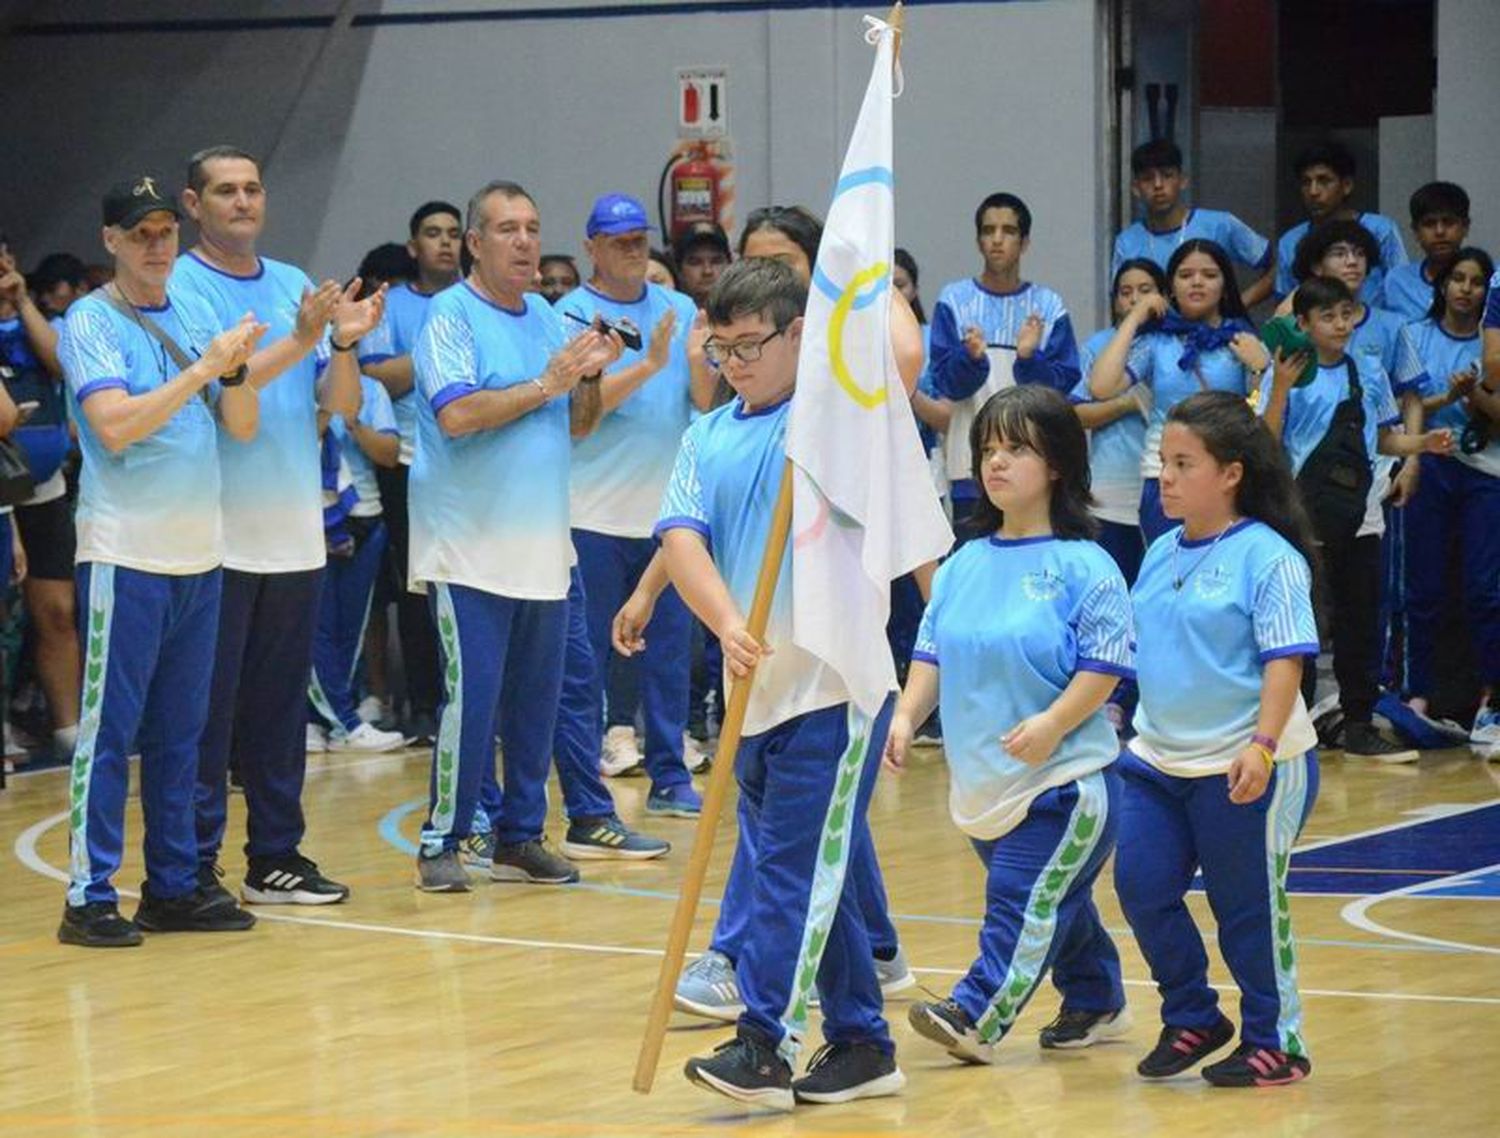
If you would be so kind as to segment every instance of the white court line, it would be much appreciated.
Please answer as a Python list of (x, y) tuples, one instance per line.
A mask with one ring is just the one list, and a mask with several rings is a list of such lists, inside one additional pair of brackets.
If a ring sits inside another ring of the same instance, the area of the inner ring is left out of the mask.
[(1435, 880), (1421, 882), (1385, 893), (1360, 898), (1345, 905), (1340, 914), (1344, 921), (1357, 928), (1377, 935), (1426, 945), (1457, 949), (1500, 956), (1500, 947), (1476, 945), (1427, 936), (1391, 928), (1374, 920), (1367, 914), (1376, 904), (1393, 899), (1419, 897), (1431, 890), (1464, 883), (1477, 877), (1500, 870), (1500, 863)]
[[(427, 939), (581, 952), (604, 955), (663, 956), (663, 950), (628, 946), (540, 940), (420, 929), (272, 913), (257, 908), (257, 918), (281, 923)], [(1500, 998), (1301, 988), (1301, 995), (1351, 999), (1500, 1006)], [(45, 877), (64, 882), (68, 880), (67, 874), (43, 860), (35, 847), (42, 835), (67, 817), (67, 812), (61, 812), (38, 822), (19, 835), (14, 846), (15, 855), (25, 867)], [(968, 970), (931, 967), (913, 967), (914, 972), (938, 975), (964, 975)], [(1152, 981), (1124, 979), (1123, 984), (1139, 987), (1156, 987)], [(129, 891), (120, 890), (123, 895), (136, 896)], [(1481, 949), (1487, 952), (1500, 952), (1494, 949)]]
[[(305, 774), (309, 777), (318, 774), (346, 771), (366, 766), (395, 761), (405, 761), (413, 757), (409, 752), (421, 749), (409, 747), (352, 759), (346, 762), (334, 762), (327, 759), (328, 752), (321, 753), (325, 756), (317, 762), (308, 764)], [(43, 777), (55, 774), (65, 774), (71, 771), (71, 764), (62, 764), (36, 769), (29, 769), (24, 766), (7, 773), (7, 780)]]
[(1349, 834), (1327, 838), (1294, 847), (1293, 854), (1301, 854), (1314, 850), (1363, 838), (1407, 829), (1441, 819), (1457, 817), (1500, 804), (1500, 799), (1492, 799), (1435, 815), (1410, 818), (1402, 821)]

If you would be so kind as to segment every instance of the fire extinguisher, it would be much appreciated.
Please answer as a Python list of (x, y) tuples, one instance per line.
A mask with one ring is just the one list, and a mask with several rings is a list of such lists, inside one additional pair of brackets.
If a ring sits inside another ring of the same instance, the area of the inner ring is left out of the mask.
[(679, 144), (663, 169), (658, 189), (658, 210), (663, 232), (673, 241), (695, 223), (705, 222), (717, 224), (728, 230), (732, 223), (731, 214), (733, 199), (733, 169), (727, 158), (727, 148), (717, 141), (696, 140)]

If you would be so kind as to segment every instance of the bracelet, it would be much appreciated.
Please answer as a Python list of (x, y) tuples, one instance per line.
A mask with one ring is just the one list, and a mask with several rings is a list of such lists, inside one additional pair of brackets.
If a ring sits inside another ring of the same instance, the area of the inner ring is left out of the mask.
[(1273, 754), (1261, 744), (1255, 743), (1250, 743), (1249, 748), (1255, 750), (1261, 755), (1265, 762), (1269, 771), (1274, 772), (1275, 764), (1275, 760)]
[(248, 378), (249, 370), (247, 363), (242, 363), (239, 367), (229, 373), (221, 374), (218, 378), (222, 387), (236, 387), (244, 384)]
[(529, 382), (535, 386), (541, 394), (544, 403), (550, 400), (551, 394), (540, 377), (532, 377)]
[(1259, 745), (1265, 749), (1274, 757), (1279, 745), (1278, 740), (1265, 734), (1257, 733), (1252, 735), (1250, 742)]
[(345, 345), (341, 345), (335, 340), (331, 336), (329, 341), (332, 352), (341, 353), (353, 351), (359, 342), (357, 339), (352, 343)]

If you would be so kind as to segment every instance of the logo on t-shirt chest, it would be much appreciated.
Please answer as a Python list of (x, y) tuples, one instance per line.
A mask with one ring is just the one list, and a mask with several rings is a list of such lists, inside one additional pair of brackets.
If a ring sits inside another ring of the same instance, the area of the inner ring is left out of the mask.
[(1194, 575), (1192, 586), (1195, 595), (1201, 599), (1213, 601), (1221, 600), (1228, 595), (1233, 583), (1233, 573), (1229, 567), (1220, 565), (1207, 568)]
[(1049, 568), (1024, 574), (1021, 579), (1022, 594), (1029, 600), (1035, 602), (1049, 602), (1057, 600), (1064, 592), (1065, 584), (1061, 575)]

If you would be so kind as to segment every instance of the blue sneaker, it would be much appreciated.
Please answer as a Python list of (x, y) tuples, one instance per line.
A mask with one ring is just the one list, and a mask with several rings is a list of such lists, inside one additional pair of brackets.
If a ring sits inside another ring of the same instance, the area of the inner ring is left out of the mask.
[(1422, 750), (1432, 750), (1463, 746), (1468, 740), (1468, 733), (1459, 725), (1449, 720), (1438, 720), (1422, 714), (1404, 702), (1394, 693), (1384, 692), (1375, 706), (1375, 714), (1385, 719), (1396, 734), (1408, 744)]
[(711, 949), (687, 966), (680, 976), (674, 995), (674, 1006), (679, 1010), (693, 1015), (725, 1022), (733, 1022), (746, 1010), (738, 985), (735, 967), (724, 954)]
[(653, 788), (647, 797), (646, 813), (653, 815), (687, 818), (697, 818), (701, 815), (702, 798), (690, 783), (684, 782), (660, 790)]

